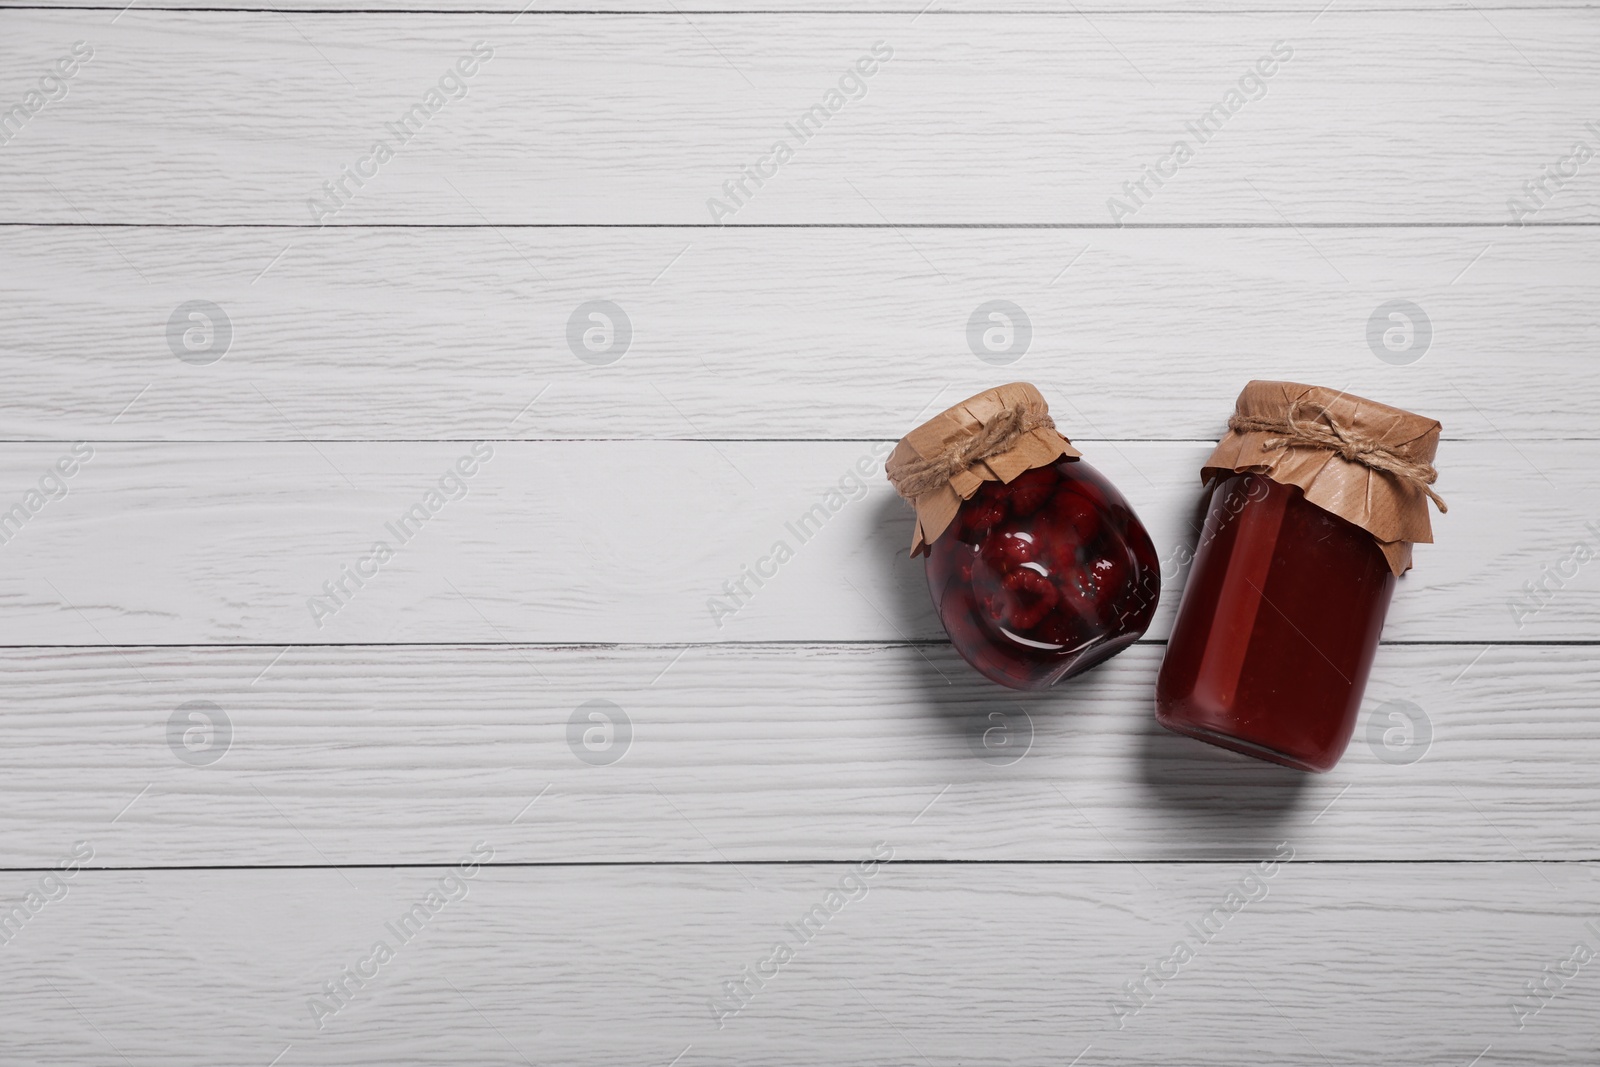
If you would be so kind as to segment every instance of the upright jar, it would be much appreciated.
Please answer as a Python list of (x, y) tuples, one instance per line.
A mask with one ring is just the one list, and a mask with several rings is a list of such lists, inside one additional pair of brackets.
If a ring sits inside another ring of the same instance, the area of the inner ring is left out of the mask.
[(915, 504), (918, 519), (911, 554), (927, 553), (926, 577), (935, 608), (957, 652), (986, 678), (1015, 689), (1043, 689), (1106, 660), (1137, 640), (1149, 625), (1159, 594), (1159, 566), (1151, 539), (1125, 499), (1055, 428), (1042, 395), (1028, 383), (1014, 383), (974, 396), (910, 432), (890, 456), (885, 468), (898, 491)]
[(1200, 472), (1211, 488), (1208, 511), (1158, 679), (1155, 705), (1159, 723), (1172, 730), (1216, 745), (1303, 770), (1325, 772), (1334, 766), (1350, 741), (1396, 579), (1410, 567), (1413, 542), (1432, 542), (1428, 500), (1446, 510), (1432, 488), (1439, 422), (1323, 387), (1254, 380), (1240, 394), (1228, 431)]

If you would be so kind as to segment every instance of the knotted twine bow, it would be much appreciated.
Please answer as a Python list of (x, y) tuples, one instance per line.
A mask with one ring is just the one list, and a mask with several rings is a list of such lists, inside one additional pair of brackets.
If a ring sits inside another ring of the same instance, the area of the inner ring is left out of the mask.
[(1238, 433), (1265, 432), (1279, 435), (1262, 441), (1263, 451), (1294, 446), (1317, 447), (1331, 450), (1347, 461), (1359, 463), (1372, 469), (1395, 475), (1421, 489), (1443, 514), (1449, 512), (1446, 503), (1431, 487), (1439, 475), (1430, 463), (1416, 461), (1396, 450), (1342, 427), (1324, 407), (1318, 407), (1309, 421), (1295, 418), (1305, 411), (1301, 401), (1291, 407), (1287, 420), (1282, 421), (1258, 416), (1234, 414), (1228, 421), (1228, 428)]
[(1445, 503), (1427, 488), (1437, 475), (1432, 466), (1442, 428), (1437, 420), (1332, 389), (1285, 381), (1253, 380), (1239, 394), (1228, 429), (1200, 470), (1202, 482), (1236, 473), (1255, 473), (1277, 483), (1299, 487), (1306, 501), (1370, 533), (1397, 578), (1411, 566), (1413, 544), (1432, 542), (1429, 499), (1443, 512)]
[(886, 473), (898, 492), (915, 506), (917, 517), (910, 553), (914, 556), (925, 552), (954, 520), (964, 502), (971, 499), (987, 480), (1008, 483), (1027, 471), (1081, 455), (1050, 419), (1048, 405), (1038, 389), (1026, 382), (1012, 382), (974, 395), (911, 430), (896, 446), (885, 462)]
[(1055, 429), (1054, 421), (1048, 414), (1031, 412), (1017, 407), (1007, 407), (986, 422), (976, 435), (955, 441), (943, 451), (930, 457), (917, 457), (904, 462), (888, 474), (899, 495), (909, 501), (945, 486), (955, 474), (983, 460), (1011, 450), (1023, 436), (1038, 428)]

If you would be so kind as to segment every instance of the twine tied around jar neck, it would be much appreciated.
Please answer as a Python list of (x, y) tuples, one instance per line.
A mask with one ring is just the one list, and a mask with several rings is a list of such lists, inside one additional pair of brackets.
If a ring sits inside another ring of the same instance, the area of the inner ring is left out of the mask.
[(1027, 471), (1082, 455), (1055, 426), (1043, 395), (1031, 383), (1015, 382), (987, 389), (951, 407), (911, 430), (900, 440), (885, 461), (885, 473), (899, 494), (914, 505), (917, 518), (910, 555), (923, 555), (955, 519), (963, 504), (972, 499), (986, 482), (1009, 483)]
[(1370, 533), (1397, 578), (1411, 567), (1413, 544), (1432, 542), (1430, 498), (1442, 513), (1446, 505), (1429, 487), (1437, 475), (1433, 465), (1442, 428), (1437, 420), (1338, 390), (1292, 382), (1253, 379), (1240, 391), (1227, 431), (1199, 470), (1202, 483), (1234, 473), (1255, 473), (1280, 484), (1298, 487), (1309, 503)]
[(1310, 419), (1297, 419), (1308, 407), (1297, 401), (1285, 420), (1235, 414), (1229, 418), (1228, 428), (1236, 433), (1263, 432), (1278, 435), (1262, 441), (1263, 451), (1297, 446), (1329, 449), (1347, 461), (1358, 463), (1378, 471), (1392, 474), (1416, 486), (1436, 505), (1441, 514), (1449, 512), (1446, 503), (1431, 487), (1437, 479), (1437, 471), (1430, 463), (1413, 460), (1396, 450), (1345, 428), (1323, 407), (1317, 407)]
[(890, 479), (899, 495), (910, 501), (947, 485), (953, 476), (978, 462), (1011, 450), (1026, 435), (1039, 428), (1054, 430), (1055, 424), (1049, 414), (1030, 411), (1014, 406), (1008, 406), (986, 421), (977, 434), (954, 442), (945, 450), (930, 457), (915, 457), (888, 471)]

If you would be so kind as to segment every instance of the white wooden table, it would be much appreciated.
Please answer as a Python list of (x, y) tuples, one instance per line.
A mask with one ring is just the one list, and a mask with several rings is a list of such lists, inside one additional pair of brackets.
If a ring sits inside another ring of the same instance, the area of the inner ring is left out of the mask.
[[(140, 0), (2, 3), (0, 185), (0, 1063), (92, 1065), (513, 1064), (1600, 1064), (1600, 561), (1600, 314), (1600, 15), (1587, 3), (1422, 2), (1394, 11), (1321, 0), (971, 4), (588, 0), (577, 10), (479, 0)], [(1452, 507), (1398, 592), (1354, 743), (1332, 774), (1307, 777), (1167, 735), (1152, 721), (1151, 692), (1194, 535), (1198, 467), (1249, 377), (1326, 383), (1441, 418), (1440, 488)], [(936, 407), (1013, 378), (1038, 383), (1067, 433), (1135, 502), (1164, 556), (1163, 608), (1144, 643), (1057, 692), (1019, 696), (982, 682), (953, 655), (930, 610), (904, 507), (880, 476), (884, 447)], [(712, 605), (781, 539), (796, 551), (733, 612)], [(801, 544), (788, 526), (820, 502), (829, 518)], [(990, 302), (1005, 301), (1012, 328), (983, 339)]]

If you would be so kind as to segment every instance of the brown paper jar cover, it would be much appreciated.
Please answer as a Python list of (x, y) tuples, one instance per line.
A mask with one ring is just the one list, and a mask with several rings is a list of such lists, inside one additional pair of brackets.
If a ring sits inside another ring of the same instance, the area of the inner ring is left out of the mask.
[(991, 421), (1009, 409), (1018, 411), (1030, 426), (1007, 449), (965, 464), (952, 473), (948, 482), (913, 499), (917, 519), (910, 555), (922, 554), (949, 527), (963, 502), (971, 498), (985, 481), (1009, 483), (1025, 471), (1051, 464), (1064, 456), (1076, 458), (1082, 455), (1048, 420), (1048, 405), (1036, 387), (1028, 383), (1016, 382), (986, 390), (950, 408), (912, 430), (898, 444), (885, 463), (887, 477), (898, 486), (909, 465), (918, 460), (930, 460), (975, 441)]
[[(1248, 419), (1281, 424), (1287, 432), (1266, 429), (1228, 430), (1202, 468), (1202, 482), (1229, 472), (1252, 472), (1301, 489), (1307, 501), (1371, 533), (1396, 576), (1410, 568), (1413, 542), (1432, 543), (1428, 489), (1441, 429), (1439, 421), (1329, 388), (1277, 381), (1255, 380), (1246, 385), (1236, 401), (1235, 420)], [(1344, 438), (1347, 452), (1353, 457), (1369, 445), (1377, 445), (1397, 458), (1428, 470), (1421, 480), (1374, 468), (1324, 443), (1315, 443), (1295, 434), (1296, 427)]]

